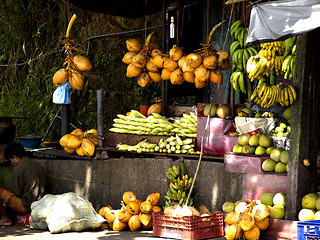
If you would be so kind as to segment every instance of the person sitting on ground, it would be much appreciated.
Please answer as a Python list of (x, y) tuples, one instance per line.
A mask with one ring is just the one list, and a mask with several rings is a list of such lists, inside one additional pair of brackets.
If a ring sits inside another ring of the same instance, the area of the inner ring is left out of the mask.
[(12, 222), (7, 213), (6, 210), (16, 213), (21, 214), (30, 213), (30, 207), (33, 202), (41, 199), (45, 194), (45, 189), (46, 179), (43, 167), (39, 162), (30, 158), (24, 148), (20, 143), (12, 143), (7, 146), (4, 151), (4, 155), (5, 159), (9, 160), (14, 167), (13, 169), (12, 178), (11, 188), (12, 192), (6, 189), (0, 187), (0, 225), (11, 225)]

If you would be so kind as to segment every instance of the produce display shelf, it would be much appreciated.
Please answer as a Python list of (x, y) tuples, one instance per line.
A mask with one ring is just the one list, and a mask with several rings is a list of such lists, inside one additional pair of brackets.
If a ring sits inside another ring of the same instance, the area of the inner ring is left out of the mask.
[(320, 239), (320, 220), (314, 220), (310, 221), (302, 221), (297, 223), (297, 239), (300, 240), (307, 240), (312, 239), (316, 240)]
[(223, 222), (223, 213), (219, 211), (213, 213), (208, 216), (198, 217), (199, 216), (185, 217), (180, 218), (176, 217), (166, 216), (162, 213), (157, 212), (153, 212), (153, 235), (155, 236), (169, 238), (189, 240), (201, 239), (212, 238), (224, 235)]
[[(114, 147), (103, 147), (101, 148), (97, 148), (97, 153), (95, 159), (103, 158), (124, 157), (133, 158), (144, 157), (165, 158), (182, 158), (195, 159), (199, 159), (200, 154), (174, 154), (154, 152), (154, 153), (147, 152), (143, 153), (139, 153), (131, 151), (127, 151), (119, 150)], [(208, 161), (212, 161), (223, 162), (224, 158), (221, 156), (209, 153), (205, 153), (202, 157), (203, 160)]]

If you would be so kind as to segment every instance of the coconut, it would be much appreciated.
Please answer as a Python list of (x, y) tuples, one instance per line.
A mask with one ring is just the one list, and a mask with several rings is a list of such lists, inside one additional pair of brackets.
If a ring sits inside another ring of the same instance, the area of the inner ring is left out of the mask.
[(236, 224), (230, 225), (226, 230), (226, 231), (225, 235), (226, 239), (230, 240), (239, 239), (240, 236), (243, 231), (242, 230), (239, 224), (237, 222)]
[(202, 59), (200, 55), (195, 53), (190, 53), (192, 54), (188, 54), (186, 57), (186, 61), (190, 67), (195, 68), (197, 68), (202, 63)]
[(221, 85), (223, 80), (223, 76), (222, 72), (216, 69), (217, 70), (211, 70), (210, 73), (210, 81), (215, 84), (220, 85)]
[(245, 231), (248, 231), (254, 226), (255, 222), (254, 218), (252, 214), (248, 212), (243, 213), (240, 217), (239, 222), (240, 227)]
[(207, 67), (206, 69), (202, 63), (200, 66), (196, 68), (194, 74), (195, 72), (195, 77), (200, 80), (205, 81), (209, 79), (210, 77), (210, 70), (207, 69)]
[(152, 115), (152, 113), (153, 113), (161, 114), (161, 103), (156, 103), (152, 105), (148, 108), (147, 115), (148, 116)]
[(68, 81), (68, 74), (66, 69), (64, 68), (63, 68), (59, 70), (54, 74), (53, 79), (53, 84), (56, 86), (60, 86), (64, 84)]
[(118, 217), (119, 221), (124, 222), (124, 223), (128, 222), (132, 215), (132, 214), (129, 213), (128, 209), (124, 209), (122, 210), (118, 213)]
[(132, 63), (128, 65), (127, 69), (126, 76), (130, 78), (136, 77), (140, 75), (142, 71), (142, 68), (137, 67), (135, 64)]
[(72, 148), (64, 147), (64, 151), (70, 154), (72, 154), (76, 152), (76, 148)]
[(152, 217), (151, 213), (146, 213), (140, 212), (139, 215), (139, 220), (142, 224), (146, 226), (151, 222), (152, 218)]
[(140, 42), (136, 39), (128, 39), (127, 41), (126, 39), (126, 44), (127, 48), (129, 51), (137, 53), (141, 51), (142, 50), (142, 46)]
[(205, 80), (197, 79), (199, 78), (195, 77), (195, 84), (196, 88), (200, 89), (201, 88), (205, 87), (209, 82), (209, 79)]
[(141, 54), (137, 54), (137, 55), (133, 57), (132, 62), (135, 66), (139, 68), (143, 68), (145, 67), (147, 62), (147, 58), (143, 55)]
[(162, 55), (162, 51), (159, 49), (153, 49), (151, 52), (151, 56), (153, 57), (158, 55)]
[(123, 62), (127, 64), (133, 63), (132, 62), (133, 56), (134, 58), (137, 54), (138, 53), (131, 52), (127, 52), (122, 59), (122, 63)]
[(82, 90), (82, 89), (84, 85), (84, 80), (82, 74), (76, 71), (71, 71), (71, 73), (69, 77), (69, 82), (72, 88), (78, 90)]
[(170, 80), (172, 84), (176, 84), (179, 85), (183, 83), (184, 82), (183, 73), (181, 69), (179, 68), (177, 68), (177, 69), (173, 71), (170, 75)]
[(226, 51), (219, 51), (217, 52), (218, 58), (218, 65), (221, 70), (226, 70), (230, 68), (230, 62), (228, 58), (229, 58), (230, 53)]
[(139, 230), (141, 226), (141, 222), (139, 220), (139, 215), (133, 215), (130, 219), (129, 218), (128, 225), (131, 231), (135, 231)]
[(260, 229), (255, 225), (253, 225), (253, 226), (250, 230), (246, 231), (244, 231), (244, 235), (245, 239), (250, 240), (254, 240), (259, 239), (260, 235)]
[(178, 62), (178, 65), (181, 69), (183, 64), (184, 63), (186, 62), (186, 56), (184, 56), (186, 55), (182, 56)]
[(85, 139), (82, 140), (81, 145), (86, 156), (90, 157), (93, 156), (93, 155), (95, 151), (95, 147), (91, 140), (85, 138)]
[(76, 152), (78, 156), (85, 156), (85, 154), (84, 150), (81, 145), (80, 146), (76, 148)]
[(66, 147), (67, 142), (69, 138), (73, 136), (73, 134), (67, 134), (63, 136), (62, 136), (60, 140), (59, 141), (60, 145), (64, 147)]
[(203, 60), (203, 64), (206, 68), (211, 69), (216, 69), (217, 67), (218, 61), (217, 61), (218, 59), (216, 55), (208, 55), (210, 56), (206, 56)]
[(161, 207), (157, 206), (153, 206), (152, 211), (153, 212), (162, 212), (162, 211)]
[(163, 68), (164, 66), (164, 62), (166, 58), (161, 56), (162, 55), (157, 55), (153, 57), (152, 60), (152, 61), (154, 64), (155, 65), (159, 68)]
[(140, 211), (144, 213), (151, 213), (152, 211), (152, 206), (151, 202), (147, 201), (145, 201), (141, 203), (140, 206)]
[(129, 213), (132, 214), (139, 214), (140, 210), (140, 204), (138, 202), (134, 201), (129, 201), (127, 204), (127, 208)]
[(149, 72), (158, 72), (158, 68), (150, 59), (148, 62), (147, 60), (146, 67)]
[(113, 231), (120, 231), (124, 230), (127, 226), (127, 223), (123, 222), (122, 222), (117, 218), (116, 218), (113, 223)]
[(261, 230), (266, 230), (269, 226), (270, 222), (269, 224), (269, 218), (268, 217), (264, 218), (264, 219), (260, 221), (256, 220), (255, 223), (257, 227)]
[(147, 87), (145, 86), (149, 85), (150, 81), (150, 77), (148, 73), (146, 72), (144, 72), (140, 74), (137, 79), (138, 84), (142, 87)]
[(149, 76), (152, 81), (156, 83), (161, 82), (162, 78), (161, 80), (161, 76), (160, 72), (148, 72)]
[(79, 136), (72, 134), (72, 136), (70, 136), (66, 142), (66, 147), (71, 148), (76, 148), (80, 146), (81, 144), (81, 138)]
[(170, 78), (171, 73), (173, 72), (166, 69), (163, 69), (161, 73), (161, 79), (164, 80), (169, 80)]
[(252, 214), (256, 220), (260, 221), (268, 217), (271, 213), (271, 211), (266, 205), (262, 204), (259, 204), (255, 206), (252, 211)]
[(160, 199), (160, 193), (156, 192), (158, 193), (153, 193), (147, 196), (149, 197), (146, 198), (146, 201), (152, 202), (150, 203), (154, 206), (158, 204)]
[(182, 48), (179, 47), (175, 45), (170, 49), (169, 54), (170, 58), (175, 61), (179, 61), (182, 56), (183, 56), (183, 52)]
[(194, 72), (195, 70), (195, 68), (191, 67), (185, 60), (183, 63), (182, 61), (182, 64), (181, 68), (183, 72)]
[(241, 213), (233, 211), (229, 213), (228, 213), (225, 218), (224, 221), (226, 223), (229, 225), (232, 225), (239, 222), (240, 214)]
[(77, 55), (73, 57), (73, 62), (75, 66), (78, 70), (82, 72), (86, 71), (90, 71), (92, 68), (92, 67), (91, 63), (87, 57), (81, 55)]
[(177, 61), (175, 61), (170, 58), (166, 58), (164, 62), (164, 69), (166, 69), (170, 71), (173, 71), (178, 68), (178, 64)]
[(137, 198), (136, 194), (134, 192), (130, 191), (127, 191), (123, 193), (123, 197), (121, 198), (123, 198), (123, 202), (126, 204), (130, 201), (135, 201)]
[(183, 72), (183, 77), (186, 82), (193, 83), (195, 82), (195, 76), (193, 72)]
[(120, 211), (121, 210), (110, 210), (104, 215), (106, 216), (104, 216), (107, 221), (111, 223), (113, 223), (116, 218), (117, 218), (118, 214)]

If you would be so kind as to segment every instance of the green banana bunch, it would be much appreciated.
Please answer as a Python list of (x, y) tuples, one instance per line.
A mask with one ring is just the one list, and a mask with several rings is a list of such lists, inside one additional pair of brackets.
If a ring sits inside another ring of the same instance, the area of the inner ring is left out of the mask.
[(285, 59), (288, 55), (293, 54), (295, 53), (292, 53), (296, 50), (294, 49), (293, 49), (296, 44), (296, 39), (298, 38), (295, 36), (291, 38), (288, 38), (284, 41), (285, 43), (284, 57)]
[(293, 54), (289, 54), (284, 60), (282, 66), (282, 70), (284, 73), (284, 78), (287, 79), (292, 80), (294, 76), (295, 70), (295, 55)]
[[(178, 203), (180, 205), (181, 205), (185, 204), (187, 196), (187, 192), (189, 192), (193, 179), (188, 176), (189, 175), (185, 173), (185, 168), (184, 161), (185, 160), (181, 159), (178, 165), (172, 165), (174, 166), (168, 168), (166, 172), (166, 177), (170, 180), (168, 189), (166, 194), (165, 197), (166, 203), (165, 201), (165, 206), (171, 206)], [(190, 201), (188, 202), (193, 204), (193, 200), (191, 197), (192, 201), (188, 200)]]
[(238, 70), (231, 74), (230, 79), (231, 87), (232, 85), (236, 92), (241, 93), (239, 92), (246, 93), (247, 93), (247, 86), (246, 76), (242, 71)]

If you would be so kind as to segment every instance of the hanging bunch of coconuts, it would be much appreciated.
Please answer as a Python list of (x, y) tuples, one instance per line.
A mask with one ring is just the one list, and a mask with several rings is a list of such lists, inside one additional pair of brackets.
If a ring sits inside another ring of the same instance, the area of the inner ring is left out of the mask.
[(161, 80), (170, 80), (171, 83), (175, 85), (181, 85), (184, 81), (195, 84), (196, 88), (203, 88), (208, 84), (210, 80), (215, 84), (221, 85), (224, 76), (220, 70), (228, 70), (230, 67), (229, 52), (225, 51), (217, 51), (213, 49), (210, 49), (211, 43), (211, 39), (215, 31), (223, 22), (222, 22), (214, 26), (208, 37), (208, 40), (206, 44), (202, 44), (203, 48), (197, 50), (193, 53), (188, 54), (184, 54), (183, 49), (176, 45), (172, 47), (167, 55), (162, 53), (162, 51), (157, 47), (151, 46), (150, 41), (151, 36), (153, 33), (149, 35), (143, 48), (137, 39), (129, 39), (125, 42), (129, 51), (125, 55), (122, 60), (124, 63), (129, 64), (127, 68), (127, 77), (138, 77), (138, 83), (141, 87), (145, 87), (152, 82), (161, 82)]
[(79, 45), (69, 38), (72, 25), (76, 19), (76, 15), (74, 14), (71, 19), (68, 25), (64, 42), (64, 46), (66, 55), (66, 58), (64, 64), (66, 67), (59, 70), (54, 74), (53, 79), (53, 85), (58, 86), (64, 85), (68, 80), (71, 87), (76, 90), (82, 90), (84, 83), (83, 72), (89, 71), (92, 69), (92, 65), (87, 57), (80, 55), (75, 55), (74, 57), (72, 51), (79, 51), (84, 53), (85, 52), (73, 46)]
[(158, 45), (154, 43), (150, 43), (152, 34), (155, 32), (152, 32), (147, 38), (144, 46), (136, 39), (129, 39), (126, 41), (126, 45), (129, 52), (125, 54), (122, 60), (124, 63), (128, 64), (127, 69), (126, 76), (130, 78), (137, 77), (137, 82), (141, 87), (145, 87), (149, 85), (149, 84), (153, 82), (157, 83), (161, 81), (160, 72), (157, 66), (152, 63), (151, 60), (155, 55), (162, 55), (162, 51), (160, 50)]

